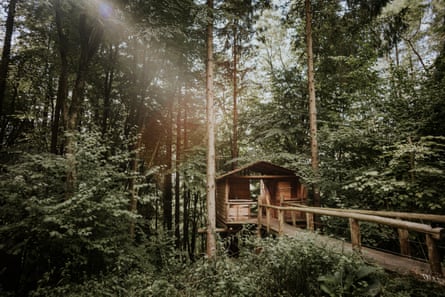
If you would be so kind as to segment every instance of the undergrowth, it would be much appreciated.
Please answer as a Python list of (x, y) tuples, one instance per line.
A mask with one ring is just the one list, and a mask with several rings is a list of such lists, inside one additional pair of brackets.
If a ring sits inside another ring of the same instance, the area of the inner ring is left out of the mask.
[(153, 258), (143, 262), (134, 263), (127, 267), (122, 267), (109, 274), (95, 277), (78, 284), (70, 283), (58, 286), (42, 287), (33, 292), (32, 296), (63, 296), (67, 297), (82, 296), (100, 297), (104, 296), (170, 296), (188, 296), (192, 297), (223, 296), (243, 297), (252, 296), (268, 297), (275, 296), (283, 297), (292, 296), (384, 296), (392, 297), (427, 296), (445, 296), (444, 288), (434, 284), (424, 282), (408, 277), (401, 277), (385, 273), (382, 269), (367, 265), (360, 257), (336, 252), (317, 245), (310, 240), (298, 240), (291, 238), (273, 238), (258, 239), (253, 237), (248, 239), (244, 238), (240, 244), (241, 248), (238, 257), (232, 257), (222, 251), (213, 259), (202, 258), (193, 263), (165, 243), (157, 247), (158, 252), (156, 256), (162, 258), (162, 265)]

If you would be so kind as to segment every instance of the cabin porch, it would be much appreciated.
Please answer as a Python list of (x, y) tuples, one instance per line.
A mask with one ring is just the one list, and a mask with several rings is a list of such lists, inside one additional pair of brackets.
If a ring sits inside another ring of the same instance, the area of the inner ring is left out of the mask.
[[(305, 204), (307, 195), (306, 189), (294, 171), (266, 162), (257, 162), (235, 170), (228, 173), (217, 178), (216, 208), (217, 216), (217, 222), (219, 226), (239, 225), (255, 223), (258, 216), (258, 203), (280, 206), (288, 205), (294, 203)], [(289, 222), (305, 222), (305, 218), (303, 214), (293, 213), (289, 212), (285, 214), (285, 220)], [(271, 215), (274, 218), (278, 218), (278, 213), (274, 211)]]

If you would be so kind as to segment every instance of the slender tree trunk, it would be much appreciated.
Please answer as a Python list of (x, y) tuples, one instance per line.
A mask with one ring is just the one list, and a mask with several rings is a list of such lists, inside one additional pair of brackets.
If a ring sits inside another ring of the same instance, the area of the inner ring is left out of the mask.
[(176, 248), (181, 248), (180, 227), (180, 175), (179, 170), (181, 155), (181, 123), (181, 107), (182, 105), (181, 94), (178, 94), (178, 99), (176, 125), (176, 154), (175, 171), (176, 169), (175, 176), (175, 230)]
[(189, 237), (189, 218), (190, 212), (189, 214), (190, 196), (190, 190), (189, 190), (185, 188), (183, 190), (183, 197), (184, 202), (183, 211), (183, 233), (182, 248), (185, 252), (186, 251), (188, 247)]
[[(54, 69), (52, 65), (53, 64), (49, 62), (51, 53), (52, 44), (52, 40), (50, 36), (47, 41), (47, 47), (46, 49), (48, 53), (46, 56), (45, 65), (45, 79), (47, 80), (46, 84), (45, 97), (45, 102), (43, 111), (42, 116), (42, 125), (45, 136), (48, 131), (48, 122), (52, 124), (53, 117), (49, 118), (50, 113), (50, 109), (53, 104), (54, 92), (53, 85), (53, 77), (52, 77)], [(45, 141), (45, 145), (47, 149), (46, 137), (44, 137)]]
[(428, 73), (428, 69), (423, 60), (422, 56), (420, 54), (416, 49), (412, 41), (409, 39), (404, 38), (405, 41), (409, 46), (418, 59), (422, 66), (425, 72)]
[(237, 169), (238, 147), (238, 109), (237, 105), (238, 97), (237, 70), (238, 57), (237, 59), (238, 53), (238, 44), (237, 39), (238, 41), (237, 30), (237, 23), (235, 20), (234, 25), (234, 35), (232, 52), (233, 58), (233, 130), (232, 135), (233, 133), (232, 140), (232, 169)]
[(6, 23), (6, 30), (4, 39), (4, 43), (2, 53), (2, 57), (0, 65), (0, 116), (3, 112), (3, 107), (6, 88), (6, 84), (8, 73), (9, 67), (11, 46), (13, 29), (14, 29), (14, 21), (16, 9), (16, 5), (19, 0), (10, 0), (9, 3), (8, 13)]
[(67, 115), (66, 122), (67, 135), (66, 136), (66, 157), (68, 165), (66, 184), (66, 194), (68, 199), (73, 196), (77, 181), (77, 170), (75, 153), (77, 144), (76, 137), (78, 124), (79, 114), (83, 101), (83, 97), (85, 85), (85, 80), (91, 59), (98, 49), (102, 38), (103, 29), (101, 24), (98, 22), (92, 24), (88, 22), (86, 13), (81, 13), (79, 19), (79, 34), (81, 38), (81, 49), (77, 73), (70, 104)]
[(206, 248), (207, 256), (210, 258), (214, 257), (216, 252), (216, 239), (215, 234), (216, 224), (215, 193), (216, 195), (215, 180), (216, 175), (215, 152), (215, 137), (214, 100), (213, 77), (213, 15), (213, 0), (207, 0), (208, 10), (209, 14), (207, 28), (207, 60), (206, 79), (207, 123), (207, 205), (207, 243)]
[(106, 134), (108, 127), (108, 123), (110, 115), (111, 107), (111, 98), (112, 86), (114, 79), (114, 66), (116, 59), (118, 48), (113, 49), (113, 45), (109, 45), (109, 54), (106, 73), (105, 77), (104, 86), (104, 104), (102, 122), (102, 134)]
[[(12, 35), (14, 27), (14, 21), (16, 9), (16, 5), (19, 0), (10, 0), (9, 3), (8, 13), (6, 23), (6, 30), (4, 39), (4, 43), (2, 52), (2, 56), (0, 66), (0, 121), (3, 115), (3, 110), (6, 93), (6, 84), (9, 70), (10, 54), (11, 49)], [(3, 129), (5, 129), (2, 124), (0, 135), (1, 135), (0, 142), (0, 147), (3, 142), (3, 137), (4, 133)]]
[(311, 149), (311, 163), (313, 172), (315, 179), (313, 186), (313, 202), (314, 206), (320, 206), (321, 204), (320, 198), (319, 179), (319, 167), (318, 154), (317, 131), (317, 122), (316, 99), (315, 89), (314, 70), (314, 63), (312, 43), (312, 17), (311, 4), (310, 0), (305, 0), (306, 18), (306, 38), (307, 48), (308, 80), (309, 103), (310, 123)]
[[(137, 137), (137, 140), (133, 147), (133, 157), (130, 163), (130, 169), (132, 173), (129, 183), (130, 200), (129, 207), (129, 211), (135, 214), (137, 213), (138, 195), (139, 197), (138, 191), (136, 186), (137, 184), (136, 180), (139, 174), (139, 169), (138, 171), (139, 163), (139, 154), (142, 142), (142, 136), (144, 128), (142, 123), (141, 127), (140, 132)], [(134, 239), (135, 235), (135, 227), (136, 223), (134, 219), (130, 223), (129, 233), (131, 238)]]
[(158, 220), (159, 214), (159, 202), (158, 189), (156, 184), (155, 187), (155, 194), (157, 198), (155, 201), (155, 230), (158, 230), (158, 222), (159, 218)]
[(166, 148), (167, 152), (166, 156), (167, 168), (166, 167), (167, 172), (164, 177), (164, 187), (163, 208), (163, 216), (164, 226), (167, 231), (172, 231), (172, 215), (173, 217), (172, 210), (172, 176), (171, 172), (172, 166), (172, 110), (172, 104), (170, 103), (168, 115), (167, 120), (167, 135)]
[(55, 20), (57, 31), (59, 45), (60, 65), (60, 71), (58, 81), (58, 86), (56, 98), (56, 103), (54, 113), (54, 119), (52, 123), (51, 132), (51, 140), (50, 151), (55, 154), (62, 153), (63, 149), (58, 150), (58, 141), (61, 119), (65, 105), (68, 94), (68, 57), (67, 59), (68, 51), (68, 41), (63, 29), (62, 20), (62, 10), (60, 4), (60, 0), (56, 1), (54, 6), (55, 12)]
[(200, 193), (198, 192), (194, 192), (196, 193), (193, 193), (194, 200), (193, 201), (193, 208), (192, 215), (193, 213), (191, 238), (189, 252), (189, 256), (192, 261), (194, 260), (196, 248), (197, 235), (198, 227), (198, 212), (199, 214), (198, 206), (198, 202), (200, 197)]
[[(184, 186), (183, 197), (184, 195), (183, 224), (183, 250), (186, 251), (189, 247), (189, 230), (190, 200), (191, 194), (189, 189)], [(182, 123), (183, 129), (183, 149), (184, 153), (187, 149), (188, 137), (187, 127), (188, 111), (188, 97), (185, 97), (184, 104), (184, 108), (183, 125)], [(186, 173), (184, 173), (183, 179), (186, 180)]]

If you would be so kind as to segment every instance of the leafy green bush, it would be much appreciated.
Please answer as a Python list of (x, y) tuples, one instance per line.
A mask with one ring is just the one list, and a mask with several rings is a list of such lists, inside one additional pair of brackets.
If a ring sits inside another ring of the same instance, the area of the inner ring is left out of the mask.
[(353, 263), (349, 263), (341, 266), (334, 273), (322, 276), (318, 278), (321, 290), (329, 296), (331, 297), (350, 296), (352, 297), (357, 296), (376, 296), (381, 293), (382, 287), (378, 275), (380, 271), (378, 268), (366, 265), (353, 265)]
[[(177, 296), (204, 297), (209, 296), (262, 297), (281, 296), (376, 296), (397, 297), (420, 296), (444, 296), (443, 291), (433, 284), (421, 282), (407, 277), (402, 278), (384, 273), (381, 269), (367, 265), (359, 258), (353, 255), (345, 255), (317, 245), (310, 239), (280, 238), (276, 239), (268, 238), (264, 239), (250, 238), (250, 242), (243, 246), (238, 258), (233, 258), (222, 252), (212, 259), (202, 258), (192, 263), (173, 249), (174, 243), (163, 237), (159, 237), (132, 251), (138, 258), (134, 260), (132, 268), (122, 269), (116, 267), (114, 271), (88, 279), (84, 279), (83, 283), (67, 283), (54, 286), (41, 287), (32, 293), (33, 297), (54, 297), (58, 296), (73, 297), (132, 296), (136, 297), (165, 296), (173, 297)], [(160, 262), (153, 261), (157, 257), (161, 258)]]
[(128, 211), (128, 195), (125, 187), (127, 179), (126, 173), (122, 169), (127, 160), (125, 155), (105, 158), (106, 147), (98, 142), (98, 138), (85, 135), (80, 140), (76, 156), (77, 164), (77, 187), (72, 197), (66, 197), (65, 184), (67, 173), (66, 159), (59, 156), (48, 154), (31, 154), (20, 152), (9, 156), (0, 169), (0, 194), (1, 198), (0, 217), (0, 257), (5, 260), (0, 263), (0, 288), (14, 291), (19, 295), (25, 295), (39, 284), (41, 286), (78, 282), (89, 275), (101, 273), (114, 268), (119, 263), (129, 262), (133, 256), (124, 252), (131, 244), (128, 232), (129, 221), (135, 216)]

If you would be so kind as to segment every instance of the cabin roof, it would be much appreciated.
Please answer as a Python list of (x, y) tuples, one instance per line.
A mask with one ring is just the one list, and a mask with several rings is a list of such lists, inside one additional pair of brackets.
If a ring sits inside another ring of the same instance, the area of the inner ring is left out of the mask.
[(263, 175), (283, 175), (287, 176), (292, 175), (297, 176), (295, 171), (264, 161), (259, 161), (244, 166), (231, 171), (217, 177), (216, 180), (221, 180), (227, 177), (232, 176), (240, 176), (247, 175), (247, 172), (254, 172)]

